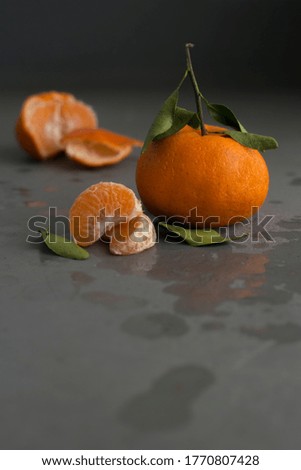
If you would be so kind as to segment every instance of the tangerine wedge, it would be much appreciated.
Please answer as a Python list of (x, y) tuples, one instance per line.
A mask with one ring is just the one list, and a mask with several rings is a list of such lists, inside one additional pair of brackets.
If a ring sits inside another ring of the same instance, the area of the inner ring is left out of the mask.
[(156, 241), (156, 233), (154, 225), (147, 215), (143, 214), (140, 214), (126, 222), (122, 222), (116, 225), (110, 230), (108, 234), (110, 241), (110, 253), (117, 255), (127, 255), (139, 253), (155, 245)]
[(77, 100), (72, 94), (52, 91), (50, 92), (36, 94), (28, 97), (23, 104), (16, 125), (16, 131), (17, 139), (24, 150), (34, 157), (40, 160), (45, 160), (58, 154), (63, 148), (61, 141), (63, 136), (73, 130), (81, 128), (93, 128), (97, 127), (97, 118), (95, 113), (92, 108), (81, 101)]
[(76, 243), (81, 246), (87, 246), (96, 242), (115, 225), (121, 222), (125, 222), (142, 213), (141, 203), (136, 197), (132, 190), (121, 184), (110, 182), (100, 182), (89, 187), (78, 196), (71, 207), (69, 216), (71, 233)]
[(105, 129), (79, 129), (68, 134), (63, 137), (62, 142), (65, 152), (70, 159), (85, 166), (92, 167), (98, 167), (115, 164), (119, 162), (128, 156), (132, 152), (133, 146), (142, 146), (142, 142), (136, 139), (121, 135)]

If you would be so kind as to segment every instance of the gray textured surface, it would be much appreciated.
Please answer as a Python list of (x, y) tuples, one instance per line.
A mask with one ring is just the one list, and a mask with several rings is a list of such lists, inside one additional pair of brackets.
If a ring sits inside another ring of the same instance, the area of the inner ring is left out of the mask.
[[(276, 215), (269, 226), (276, 243), (261, 242), (237, 247), (233, 245), (194, 249), (186, 245), (159, 244), (153, 249), (132, 257), (115, 257), (110, 255), (105, 244), (92, 246), (90, 259), (84, 262), (68, 260), (54, 256), (42, 247), (26, 244), (27, 220), (35, 214), (45, 214), (49, 205), (58, 206), (58, 214), (65, 214), (78, 193), (91, 184), (100, 180), (123, 182), (134, 189), (134, 171), (137, 152), (117, 166), (98, 170), (84, 170), (62, 158), (42, 164), (34, 162), (17, 147), (13, 134), (13, 124), (24, 95), (1, 96), (1, 303), (0, 326), (0, 440), (2, 448), (70, 448), (146, 449), (159, 448), (299, 448), (301, 379), (300, 374), (301, 344), (300, 239), (301, 221), (300, 198), (301, 175), (300, 150), (300, 105), (289, 94), (284, 97), (236, 95), (225, 99), (216, 93), (214, 98), (232, 104), (248, 127), (257, 132), (275, 135), (280, 142), (280, 150), (265, 153), (270, 170), (271, 186), (268, 199), (261, 213)], [(142, 138), (162, 97), (144, 92), (139, 95), (81, 92), (80, 96), (95, 105), (103, 126)], [(31, 207), (30, 201), (40, 201), (45, 207)]]

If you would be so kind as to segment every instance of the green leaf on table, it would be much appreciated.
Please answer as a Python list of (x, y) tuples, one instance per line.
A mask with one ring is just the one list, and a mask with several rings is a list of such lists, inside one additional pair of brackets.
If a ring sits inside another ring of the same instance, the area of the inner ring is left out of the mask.
[(239, 131), (243, 132), (247, 132), (243, 125), (240, 122), (235, 115), (229, 108), (224, 105), (220, 104), (212, 104), (208, 102), (205, 98), (203, 98), (206, 104), (209, 113), (212, 118), (216, 121), (222, 124), (233, 128)]
[(245, 146), (254, 149), (261, 151), (278, 148), (278, 143), (273, 137), (260, 135), (251, 133), (227, 130), (224, 133), (229, 136), (236, 141)]
[(89, 253), (84, 249), (77, 245), (73, 242), (68, 240), (63, 237), (51, 233), (47, 230), (40, 230), (43, 239), (48, 248), (52, 251), (57, 255), (62, 257), (79, 260), (84, 260), (89, 258)]
[(216, 230), (212, 229), (191, 229), (174, 225), (168, 224), (163, 222), (159, 222), (159, 225), (164, 227), (169, 231), (179, 236), (187, 243), (192, 246), (203, 246), (215, 244), (219, 244), (231, 241), (229, 238), (221, 236)]

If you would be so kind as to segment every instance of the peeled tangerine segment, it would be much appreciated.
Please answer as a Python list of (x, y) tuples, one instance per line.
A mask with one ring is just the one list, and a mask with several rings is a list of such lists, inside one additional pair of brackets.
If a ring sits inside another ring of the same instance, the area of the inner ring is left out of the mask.
[(127, 157), (131, 152), (133, 146), (141, 146), (142, 142), (138, 140), (109, 131), (105, 129), (79, 129), (81, 130), (74, 131), (65, 136), (62, 140), (62, 144), (67, 155), (71, 159), (83, 165), (91, 167), (98, 167), (115, 164)]
[(156, 232), (153, 224), (149, 217), (144, 214), (140, 214), (126, 222), (122, 222), (114, 226), (109, 232), (110, 244), (110, 253), (117, 255), (128, 255), (138, 253), (154, 246), (156, 242)]
[(137, 215), (142, 213), (141, 203), (136, 197), (133, 191), (122, 184), (110, 182), (100, 182), (89, 187), (78, 196), (71, 207), (69, 216), (71, 233), (76, 243), (82, 246), (87, 246), (93, 244), (115, 225), (124, 220), (128, 221)]
[(24, 103), (17, 121), (16, 130), (17, 138), (22, 148), (33, 156), (39, 159), (46, 159), (56, 155), (63, 149), (62, 140), (64, 135), (74, 130), (81, 128), (93, 128), (97, 127), (97, 118), (95, 113), (91, 107), (78, 100), (72, 94), (57, 92), (53, 92), (55, 91), (33, 95), (27, 98)]

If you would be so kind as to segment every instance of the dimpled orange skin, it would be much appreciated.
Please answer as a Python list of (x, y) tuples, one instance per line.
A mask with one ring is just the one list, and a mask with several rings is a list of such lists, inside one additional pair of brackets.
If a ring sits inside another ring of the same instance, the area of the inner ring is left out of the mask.
[[(148, 210), (155, 215), (163, 215), (169, 217), (178, 217), (180, 221), (184, 218), (194, 226), (197, 221), (201, 225), (214, 227), (230, 225), (245, 218), (249, 218), (255, 211), (252, 207), (261, 207), (267, 195), (269, 184), (269, 175), (267, 166), (261, 154), (256, 150), (245, 147), (231, 138), (211, 133), (203, 136), (197, 131), (186, 125), (182, 130), (171, 136), (156, 142), (152, 142), (138, 160), (136, 172), (136, 184), (142, 201)], [(216, 132), (222, 128), (214, 126), (206, 126), (209, 132)], [(197, 209), (197, 214), (189, 212)], [(203, 216), (203, 221), (197, 218)]]

